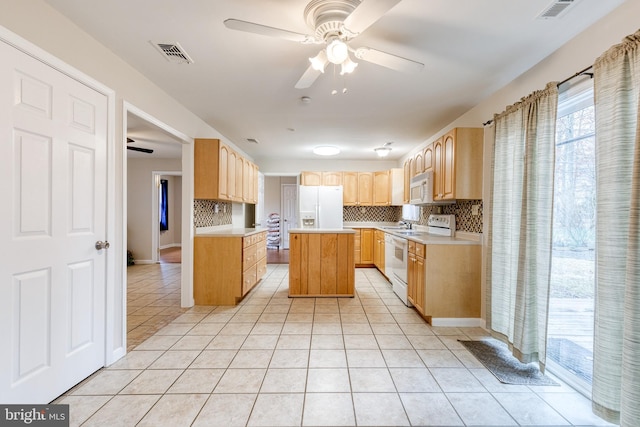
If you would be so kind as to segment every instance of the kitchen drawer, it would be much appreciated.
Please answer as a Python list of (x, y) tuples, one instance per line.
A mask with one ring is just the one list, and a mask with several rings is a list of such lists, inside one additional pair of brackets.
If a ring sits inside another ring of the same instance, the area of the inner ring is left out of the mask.
[(243, 237), (243, 248), (246, 248), (252, 245), (253, 243), (253, 241), (252, 236), (245, 236), (247, 237)]
[(256, 243), (258, 243), (266, 241), (267, 232), (262, 232), (258, 234), (256, 236)]
[(426, 253), (426, 247), (424, 244), (416, 243), (415, 246), (415, 254), (420, 257), (424, 258)]
[(409, 240), (408, 243), (408, 252), (411, 253), (415, 254), (416, 252), (416, 242)]
[(243, 270), (245, 270), (249, 267), (255, 264), (257, 260), (256, 255), (257, 246), (256, 245), (252, 245), (243, 249)]
[(258, 243), (257, 245), (256, 243), (256, 260), (259, 261), (263, 258), (267, 257), (266, 256), (267, 251), (266, 247), (267, 246), (262, 243)]
[(255, 264), (248, 269), (243, 272), (242, 296), (243, 296), (250, 291), (257, 281), (257, 267)]
[(256, 267), (257, 267), (257, 274), (256, 281), (259, 281), (266, 274), (267, 268), (267, 262), (266, 257), (262, 257), (264, 258), (258, 260)]

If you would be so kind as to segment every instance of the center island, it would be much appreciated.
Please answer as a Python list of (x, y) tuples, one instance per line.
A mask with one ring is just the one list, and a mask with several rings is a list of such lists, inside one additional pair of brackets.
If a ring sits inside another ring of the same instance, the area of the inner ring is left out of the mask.
[(303, 228), (290, 230), (289, 269), (289, 297), (355, 297), (354, 283), (355, 279), (354, 247), (355, 230), (351, 229), (312, 229)]

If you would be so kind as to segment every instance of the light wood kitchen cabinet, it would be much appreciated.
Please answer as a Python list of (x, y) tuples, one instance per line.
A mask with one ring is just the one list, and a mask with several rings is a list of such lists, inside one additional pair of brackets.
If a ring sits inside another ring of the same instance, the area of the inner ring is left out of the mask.
[(342, 176), (343, 188), (343, 204), (347, 206), (371, 206), (373, 203), (373, 173), (369, 172), (343, 172)]
[(361, 264), (361, 230), (359, 229), (354, 229), (354, 263), (357, 265)]
[(194, 300), (197, 305), (235, 305), (259, 282), (266, 272), (266, 232), (259, 232), (247, 236), (227, 235), (199, 235), (194, 238)]
[(451, 318), (456, 319), (479, 319), (481, 315), (481, 245), (427, 245), (415, 242), (409, 240), (408, 251), (407, 292), (409, 301), (413, 304), (416, 310), (432, 325), (434, 320)]
[(196, 139), (194, 147), (194, 198), (199, 199), (214, 199), (229, 200), (228, 185), (228, 172), (227, 168), (230, 148), (216, 139), (205, 139), (207, 140)]
[(380, 230), (374, 230), (374, 264), (379, 271), (385, 274), (385, 233)]
[(455, 128), (433, 143), (434, 187), (434, 201), (439, 201), (461, 199), (482, 199), (482, 193), (483, 132), (483, 128)]
[(300, 185), (309, 186), (318, 186), (322, 185), (322, 172), (313, 172), (305, 171), (301, 172), (300, 179)]
[(360, 229), (360, 265), (374, 265), (374, 229)]
[(373, 203), (373, 174), (369, 172), (358, 172), (358, 205), (371, 206)]
[(235, 187), (236, 189), (233, 195), (234, 196), (232, 200), (239, 202), (244, 201), (244, 196), (243, 192), (244, 188), (243, 182), (244, 166), (244, 159), (236, 152), (236, 165), (235, 174), (236, 172)]
[(342, 172), (322, 172), (322, 185), (327, 186), (338, 186), (343, 185), (342, 180)]
[(257, 189), (258, 169), (256, 165), (244, 158), (217, 139), (196, 139), (194, 147), (194, 199), (204, 199), (234, 201), (249, 203), (257, 203)]
[(289, 297), (351, 297), (355, 295), (354, 289), (355, 275), (354, 252), (354, 233), (350, 231), (339, 233), (307, 232), (290, 232), (289, 279)]
[(374, 172), (373, 175), (373, 206), (389, 206), (391, 203), (391, 176), (390, 169), (386, 171)]
[(414, 155), (414, 169), (413, 176), (417, 175), (423, 172), (424, 170), (423, 152), (421, 151)]
[(408, 246), (407, 277), (407, 298), (413, 305), (420, 314), (424, 315), (425, 283), (425, 260), (424, 256), (426, 252), (425, 245), (411, 241), (410, 241)]
[(431, 144), (426, 147), (425, 148), (423, 152), (423, 172), (426, 172), (433, 171), (433, 144)]
[(404, 162), (403, 168), (404, 180), (403, 203), (406, 204), (410, 203), (410, 181), (412, 177), (411, 171), (413, 160), (409, 159)]

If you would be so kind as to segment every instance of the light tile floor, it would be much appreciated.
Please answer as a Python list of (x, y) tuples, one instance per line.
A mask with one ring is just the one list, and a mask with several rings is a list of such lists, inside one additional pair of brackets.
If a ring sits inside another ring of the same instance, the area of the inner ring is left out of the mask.
[[(374, 269), (357, 269), (356, 274), (357, 297), (353, 298), (288, 299), (288, 265), (269, 265), (267, 275), (255, 290), (237, 307), (194, 307), (184, 312), (111, 366), (96, 373), (55, 402), (70, 404), (71, 425), (96, 426), (396, 426), (409, 425), (456, 426), (576, 425), (589, 426), (608, 424), (591, 414), (589, 401), (564, 384), (558, 387), (532, 387), (500, 384), (456, 339), (478, 339), (487, 335), (481, 328), (432, 328), (399, 301), (384, 278)], [(158, 272), (158, 278), (168, 276), (163, 272)]]

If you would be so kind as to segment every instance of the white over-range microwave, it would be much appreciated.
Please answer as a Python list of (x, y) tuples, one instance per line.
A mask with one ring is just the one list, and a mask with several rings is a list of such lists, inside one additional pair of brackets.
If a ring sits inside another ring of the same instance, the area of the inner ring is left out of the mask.
[(429, 171), (417, 175), (410, 179), (410, 203), (418, 205), (433, 203), (433, 172)]

